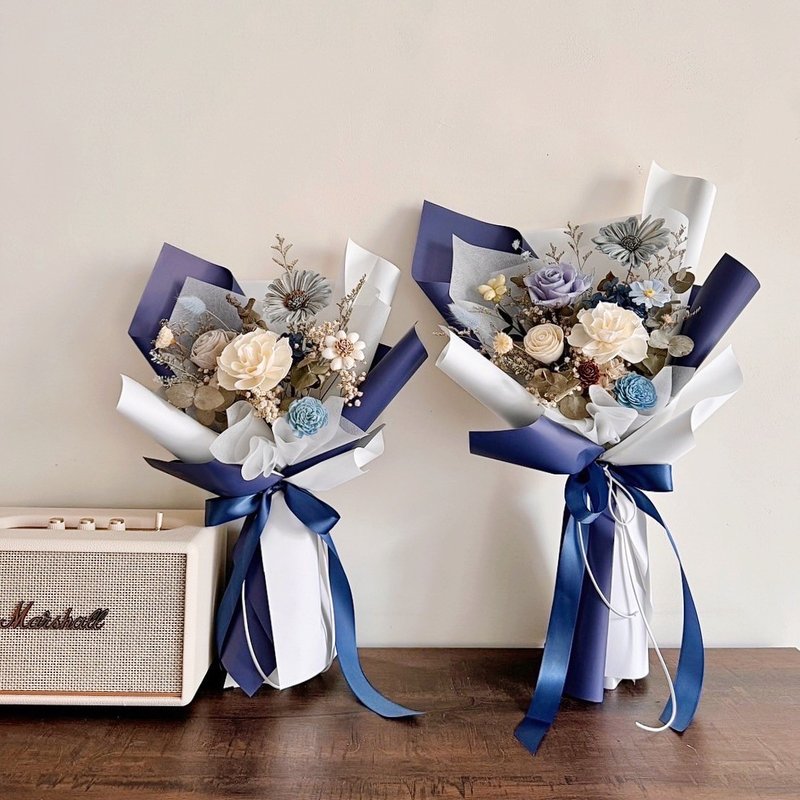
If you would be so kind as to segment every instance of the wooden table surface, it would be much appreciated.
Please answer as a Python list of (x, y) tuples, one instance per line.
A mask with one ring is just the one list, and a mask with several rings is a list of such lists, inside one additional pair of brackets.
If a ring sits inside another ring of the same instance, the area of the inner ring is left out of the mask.
[(608, 693), (602, 706), (567, 700), (536, 758), (530, 756), (511, 735), (528, 701), (541, 651), (457, 649), (363, 649), (364, 668), (375, 684), (395, 700), (429, 713), (412, 722), (383, 721), (352, 699), (337, 667), (304, 685), (284, 692), (264, 690), (251, 700), (238, 691), (218, 690), (218, 675), (207, 681), (194, 703), (185, 709), (137, 709), (0, 707), (0, 799), (7, 800), (98, 798), (105, 800), (257, 798), (261, 800), (375, 800), (446, 798), (586, 798), (593, 800), (616, 798), (800, 799), (800, 652), (791, 649), (708, 650), (705, 692), (695, 724), (684, 734), (648, 734), (633, 725), (637, 719), (654, 725), (667, 692), (660, 674)]

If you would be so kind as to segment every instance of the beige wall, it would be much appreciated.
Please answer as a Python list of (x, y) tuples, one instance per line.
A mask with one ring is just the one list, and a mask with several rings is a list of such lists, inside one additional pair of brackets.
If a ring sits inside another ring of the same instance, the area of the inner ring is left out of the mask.
[[(147, 381), (149, 369), (126, 336), (127, 323), (164, 239), (252, 278), (271, 274), (268, 246), (275, 230), (295, 241), (297, 256), (333, 275), (348, 236), (399, 264), (405, 273), (388, 333), (393, 339), (415, 319), (430, 350), (438, 350), (435, 314), (409, 276), (420, 203), (425, 197), (478, 217), (520, 226), (548, 226), (637, 211), (651, 158), (675, 171), (716, 181), (720, 193), (704, 251), (705, 271), (726, 249), (761, 275), (764, 288), (731, 337), (747, 375), (746, 388), (700, 432), (701, 445), (679, 465), (676, 494), (658, 500), (678, 539), (710, 644), (799, 645), (797, 432), (786, 420), (797, 413), (800, 369), (793, 330), (800, 283), (797, 241), (800, 98), (796, 52), (800, 15), (796, 2), (399, 2), (12, 2), (0, 0), (0, 246), (1, 504), (198, 505), (201, 493), (149, 469), (140, 458), (158, 449), (114, 411), (120, 371)], [(466, 431), (499, 423), (435, 370), (432, 359), (388, 413), (388, 452), (369, 474), (331, 498), (344, 517), (336, 535), (357, 595), (361, 641), (366, 644), (531, 644), (543, 639), (558, 544), (561, 480), (467, 456)], [(654, 532), (656, 627), (666, 644), (678, 636), (680, 608), (675, 566), (658, 532)]]

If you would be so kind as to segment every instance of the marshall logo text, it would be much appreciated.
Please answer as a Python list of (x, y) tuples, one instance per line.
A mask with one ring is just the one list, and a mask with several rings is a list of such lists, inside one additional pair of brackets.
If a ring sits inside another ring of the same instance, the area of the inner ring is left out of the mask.
[(16, 629), (85, 630), (96, 631), (103, 628), (110, 609), (99, 608), (86, 616), (74, 616), (72, 607), (68, 608), (62, 613), (54, 617), (48, 609), (35, 615), (30, 615), (34, 601), (25, 602), (20, 601), (14, 608), (9, 618), (0, 618), (0, 629)]

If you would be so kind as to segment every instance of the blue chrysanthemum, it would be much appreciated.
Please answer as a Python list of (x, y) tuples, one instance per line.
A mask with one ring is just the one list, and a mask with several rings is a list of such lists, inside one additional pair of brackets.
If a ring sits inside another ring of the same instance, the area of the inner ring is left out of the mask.
[(641, 375), (634, 373), (629, 373), (618, 379), (613, 390), (618, 403), (625, 407), (640, 411), (652, 409), (657, 403), (657, 393), (653, 382)]
[(328, 424), (328, 411), (319, 399), (307, 396), (293, 401), (289, 407), (286, 418), (292, 429), (298, 437), (310, 436), (315, 434)]

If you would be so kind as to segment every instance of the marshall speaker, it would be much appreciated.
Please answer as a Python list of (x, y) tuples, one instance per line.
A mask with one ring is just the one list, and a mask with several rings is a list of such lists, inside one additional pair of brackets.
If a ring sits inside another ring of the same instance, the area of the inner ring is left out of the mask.
[(200, 511), (171, 511), (76, 509), (0, 509), (0, 704), (185, 705), (192, 700), (212, 661), (214, 613), (224, 570), (226, 537), (224, 527), (204, 527)]

